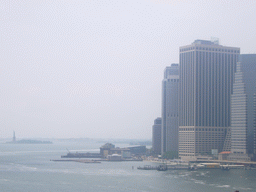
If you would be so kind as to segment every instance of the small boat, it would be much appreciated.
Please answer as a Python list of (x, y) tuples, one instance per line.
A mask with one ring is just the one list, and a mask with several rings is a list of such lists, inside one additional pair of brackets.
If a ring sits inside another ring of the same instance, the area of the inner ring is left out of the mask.
[(137, 167), (137, 169), (146, 170), (157, 170), (158, 167), (157, 166), (155, 167), (150, 165), (146, 165), (143, 167)]
[(158, 171), (167, 171), (168, 169), (167, 165), (159, 165), (157, 168)]

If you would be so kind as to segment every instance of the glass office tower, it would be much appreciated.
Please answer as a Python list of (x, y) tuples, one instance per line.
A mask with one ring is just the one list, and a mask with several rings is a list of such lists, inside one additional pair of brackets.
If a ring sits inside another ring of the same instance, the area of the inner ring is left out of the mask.
[(255, 142), (255, 136), (256, 104), (256, 54), (241, 54), (239, 57), (239, 61), (237, 64), (237, 70), (235, 74), (235, 79), (232, 97), (231, 98), (231, 150), (232, 154), (227, 158), (230, 160), (241, 160), (246, 161), (251, 159), (249, 158), (254, 156), (256, 147)]
[(161, 153), (164, 154), (165, 152), (172, 151), (178, 151), (178, 96), (179, 74), (179, 65), (177, 64), (171, 64), (171, 66), (166, 67), (165, 71), (164, 72), (164, 78), (162, 82), (162, 138)]
[(236, 64), (241, 50), (238, 48), (219, 45), (218, 41), (213, 42), (204, 40), (197, 40), (190, 45), (180, 47), (180, 73), (179, 96), (179, 156), (184, 159), (193, 159), (197, 156), (210, 154), (212, 149), (216, 149), (219, 153), (223, 150), (223, 146), (227, 131), (230, 129), (231, 99), (231, 94), (233, 91), (234, 74), (236, 70)]

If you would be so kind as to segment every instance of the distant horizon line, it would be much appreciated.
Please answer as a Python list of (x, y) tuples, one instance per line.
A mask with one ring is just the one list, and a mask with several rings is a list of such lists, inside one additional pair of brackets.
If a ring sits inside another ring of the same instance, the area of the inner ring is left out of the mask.
[[(114, 140), (152, 140), (149, 138), (101, 138), (85, 137), (16, 137), (16, 139), (89, 139), (102, 140), (106, 139), (105, 140), (107, 139)], [(11, 139), (14, 137), (0, 137), (0, 139)]]

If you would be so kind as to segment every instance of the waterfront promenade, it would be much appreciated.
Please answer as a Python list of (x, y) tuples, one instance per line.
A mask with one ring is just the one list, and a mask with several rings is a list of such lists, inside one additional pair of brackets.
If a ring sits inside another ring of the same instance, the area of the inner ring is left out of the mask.
[(188, 161), (182, 161), (178, 159), (170, 160), (154, 158), (150, 157), (146, 157), (148, 158), (144, 158), (143, 161), (147, 161), (155, 163), (164, 163), (168, 165), (183, 165), (185, 166), (190, 164), (193, 163), (199, 164), (200, 163), (220, 163), (222, 165), (226, 164), (239, 165), (243, 165), (247, 166), (256, 167), (256, 162), (252, 161), (238, 161), (220, 160), (206, 160)]

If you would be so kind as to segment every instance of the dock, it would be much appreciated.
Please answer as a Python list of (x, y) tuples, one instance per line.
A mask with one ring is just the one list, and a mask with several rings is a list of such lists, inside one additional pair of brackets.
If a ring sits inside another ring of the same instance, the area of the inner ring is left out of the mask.
[(137, 167), (137, 169), (144, 170), (156, 170), (160, 171), (175, 170), (188, 170), (188, 167), (184, 166), (170, 166), (163, 164), (162, 165), (156, 166), (146, 165), (143, 167)]
[(79, 160), (75, 159), (57, 159), (55, 160), (51, 160), (49, 161), (60, 162), (72, 162), (87, 163), (101, 163), (101, 161), (97, 160), (91, 160), (77, 159)]
[(68, 155), (64, 155), (60, 157), (63, 158), (102, 158), (101, 154), (99, 153), (88, 153), (90, 152), (84, 153), (80, 153), (76, 152), (74, 153), (70, 152), (68, 153), (66, 154)]
[(144, 170), (157, 170), (158, 166), (144, 165), (146, 166), (140, 167), (141, 166), (137, 167), (137, 169)]

